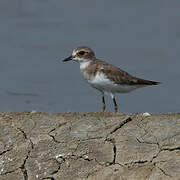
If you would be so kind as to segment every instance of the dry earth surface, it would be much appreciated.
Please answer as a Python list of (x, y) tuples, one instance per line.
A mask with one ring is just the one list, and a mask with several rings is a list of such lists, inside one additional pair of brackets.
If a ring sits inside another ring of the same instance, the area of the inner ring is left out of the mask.
[(50, 114), (46, 113), (30, 112), (25, 112), (21, 113), (0, 113), (0, 180), (35, 180), (39, 179), (50, 180), (103, 180), (165, 180), (171, 179), (176, 180), (180, 179), (180, 114), (153, 114), (149, 116), (148, 114), (136, 114), (128, 115), (108, 113), (89, 113), (85, 114), (69, 113)]

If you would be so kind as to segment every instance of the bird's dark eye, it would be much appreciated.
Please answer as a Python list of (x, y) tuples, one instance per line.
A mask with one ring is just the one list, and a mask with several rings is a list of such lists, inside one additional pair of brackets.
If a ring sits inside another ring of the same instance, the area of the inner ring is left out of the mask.
[(86, 54), (85, 53), (85, 51), (81, 51), (77, 54), (82, 55)]

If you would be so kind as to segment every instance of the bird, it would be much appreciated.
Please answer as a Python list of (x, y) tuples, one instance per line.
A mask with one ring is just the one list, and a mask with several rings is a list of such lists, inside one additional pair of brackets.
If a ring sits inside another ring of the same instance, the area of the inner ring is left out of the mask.
[(90, 48), (86, 46), (82, 46), (75, 48), (70, 56), (63, 60), (63, 62), (74, 61), (80, 64), (80, 71), (82, 74), (85, 80), (94, 88), (101, 92), (102, 96), (102, 112), (105, 112), (106, 108), (105, 98), (105, 94), (107, 94), (111, 96), (114, 106), (114, 112), (117, 113), (118, 111), (118, 105), (115, 98), (115, 94), (120, 93), (128, 93), (137, 89), (140, 88), (153, 85), (157, 85), (161, 83), (160, 82), (152, 81), (143, 79), (133, 76), (127, 72), (105, 61), (96, 58), (94, 51)]

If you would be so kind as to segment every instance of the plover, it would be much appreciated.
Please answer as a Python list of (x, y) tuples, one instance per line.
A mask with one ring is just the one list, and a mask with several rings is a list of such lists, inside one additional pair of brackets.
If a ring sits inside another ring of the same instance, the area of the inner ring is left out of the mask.
[(106, 108), (105, 99), (104, 95), (108, 93), (111, 97), (113, 101), (114, 107), (114, 111), (117, 112), (118, 110), (118, 106), (116, 102), (115, 95), (117, 93), (128, 93), (136, 89), (151, 85), (155, 85), (159, 84), (159, 82), (151, 81), (138, 78), (133, 76), (119, 68), (115, 66), (104, 61), (100, 60), (96, 58), (95, 54), (91, 48), (84, 46), (80, 46), (82, 47), (75, 48), (72, 53), (72, 55), (67, 58), (63, 60), (63, 62), (70, 61), (72, 60), (78, 62), (80, 65), (80, 70), (83, 75), (83, 76), (92, 87), (100, 91), (102, 95), (102, 104), (103, 102), (102, 111), (104, 112)]

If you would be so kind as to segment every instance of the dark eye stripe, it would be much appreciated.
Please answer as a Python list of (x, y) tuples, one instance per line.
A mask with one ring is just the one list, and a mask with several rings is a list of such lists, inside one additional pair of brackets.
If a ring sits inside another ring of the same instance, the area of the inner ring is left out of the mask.
[(82, 55), (86, 54), (85, 53), (85, 51), (81, 51), (77, 54)]

